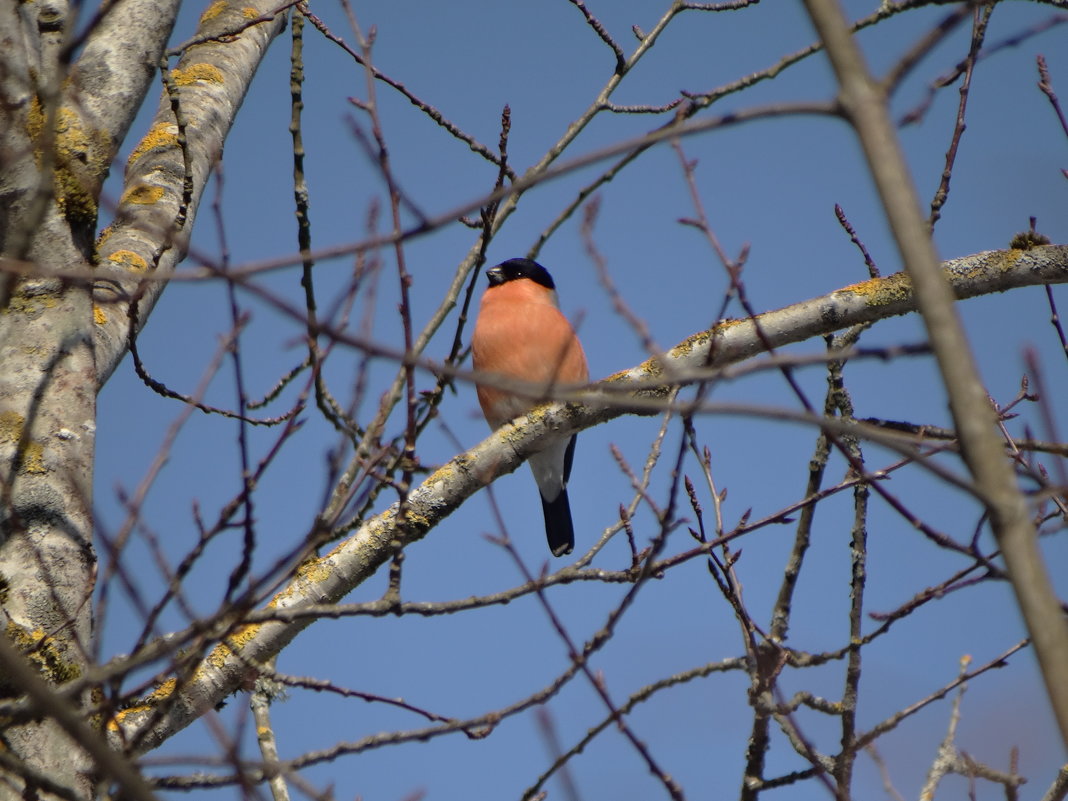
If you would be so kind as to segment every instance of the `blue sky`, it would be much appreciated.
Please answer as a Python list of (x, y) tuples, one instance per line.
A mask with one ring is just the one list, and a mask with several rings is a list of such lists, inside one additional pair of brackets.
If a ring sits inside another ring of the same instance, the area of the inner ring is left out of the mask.
[[(833, 217), (839, 203), (886, 275), (900, 267), (853, 135), (839, 119), (809, 117), (757, 122), (684, 140), (711, 225), (729, 255), (751, 248), (744, 275), (749, 300), (759, 312), (810, 298), (867, 277), (865, 266)], [(536, 161), (593, 99), (612, 72), (613, 58), (570, 3), (360, 2), (353, 7), (362, 27), (376, 26), (375, 63), (485, 144), (495, 145), (501, 107), (511, 105), (511, 162), (520, 171)], [(458, 716), (481, 714), (536, 691), (567, 665), (566, 650), (534, 599), (432, 620), (353, 618), (316, 623), (282, 655), (278, 668)], [(978, 66), (950, 196), (934, 238), (944, 259), (1004, 247), (1033, 214), (1053, 242), (1068, 242), (1065, 136), (1036, 85), (1035, 54), (1044, 53), (1061, 96), (1068, 95), (1064, 25), (996, 53)], [(603, 189), (594, 239), (622, 296), (664, 348), (713, 323), (728, 283), (725, 272), (698, 232), (677, 222), (694, 214), (676, 153), (661, 144)], [(423, 789), (428, 799), (516, 798), (550, 762), (531, 713), (508, 720), (484, 741), (456, 737), (344, 758), (308, 771), (307, 779), (341, 799), (398, 800)], [(296, 252), (289, 135), (288, 32), (273, 46), (227, 144), (218, 192), (231, 264), (243, 265)], [(986, 663), (1024, 636), (1007, 585), (987, 584), (932, 603), (866, 652), (859, 718), (863, 729), (952, 680), (964, 653)], [(660, 105), (686, 91), (703, 92), (769, 66), (814, 40), (799, 3), (766, 2), (742, 12), (680, 16), (613, 98), (617, 103)], [(737, 623), (701, 563), (696, 561), (645, 587), (595, 664), (617, 702), (655, 679), (742, 653)], [(364, 76), (348, 57), (306, 27), (305, 141), (315, 248), (362, 239), (372, 202), (384, 198), (382, 180), (351, 134), (350, 119), (366, 124), (346, 98), (367, 96)], [(668, 691), (633, 714), (632, 727), (691, 798), (737, 793), (750, 717), (743, 674), (727, 672)], [(710, 448), (728, 527), (750, 508), (756, 518), (801, 497), (816, 432), (792, 423), (711, 414), (698, 420), (699, 439)], [(1064, 760), (1030, 652), (971, 683), (957, 742), (975, 756), (1005, 770), (1015, 744), (1029, 795), (1043, 790)], [(239, 489), (235, 422), (195, 413), (186, 424), (145, 508), (144, 523), (175, 563), (196, 543), (193, 501), (209, 521)], [(494, 170), (379, 83), (383, 127), (399, 182), (424, 211), (435, 215), (477, 199), (492, 185)], [(408, 552), (404, 599), (441, 601), (504, 589), (522, 581), (509, 557), (482, 535), (498, 531), (483, 491)], [(959, 306), (991, 395), (1006, 403), (1018, 390), (1026, 348), (1036, 350), (1052, 397), (1063, 397), (1066, 371), (1042, 288), (965, 302)], [(96, 488), (101, 529), (114, 530), (123, 519), (116, 489), (136, 487), (181, 407), (146, 390), (126, 361), (101, 393)], [(556, 278), (564, 312), (576, 322), (595, 378), (632, 366), (647, 357), (639, 338), (615, 311), (584, 248), (577, 217), (564, 225), (538, 257)], [(192, 392), (230, 324), (224, 285), (176, 283), (168, 289), (140, 340), (152, 374), (179, 391)], [(262, 569), (306, 530), (326, 489), (326, 455), (337, 439), (312, 411), (259, 490), (256, 565)], [(850, 498), (843, 495), (821, 506), (788, 644), (812, 652), (847, 642)], [(630, 489), (609, 452), (614, 444), (639, 467), (659, 421), (624, 417), (581, 434), (571, 490), (579, 553), (612, 524)], [(883, 503), (872, 501), (867, 610), (888, 611), (963, 565), (934, 548)], [(422, 722), (383, 706), (298, 691), (274, 710), (283, 757)], [(945, 399), (931, 358), (850, 364), (846, 373), (857, 415), (948, 425)], [(607, 732), (570, 765), (582, 798), (655, 799), (664, 793), (619, 733)], [(258, 397), (301, 357), (299, 326), (244, 294), (252, 320), (242, 337), (245, 380)], [(428, 317), (476, 234), (454, 225), (406, 244), (416, 322)], [(915, 797), (950, 715), (947, 701), (933, 705), (878, 743), (897, 789)], [(523, 254), (598, 166), (529, 191), (489, 249), (490, 263)], [(738, 569), (752, 616), (766, 626), (794, 530), (780, 525), (743, 538)], [(958, 99), (956, 85), (938, 93), (925, 120), (900, 132), (920, 196), (927, 203), (938, 184)], [(975, 505), (922, 470), (896, 473), (891, 489), (930, 523), (967, 541), (979, 518)], [(493, 485), (509, 531), (523, 559), (536, 571), (547, 557), (534, 484), (525, 467)], [(419, 446), (424, 464), (440, 463), (487, 436), (471, 386), (459, 385)], [(830, 99), (834, 91), (828, 66), (820, 55), (713, 107), (716, 114), (773, 102)], [(557, 588), (547, 596), (574, 638), (582, 642), (598, 630), (627, 587), (591, 583)], [(949, 9), (938, 7), (900, 15), (859, 36), (873, 69), (880, 74)], [(548, 704), (566, 749), (605, 715), (588, 683), (579, 676)], [(892, 101), (896, 116), (918, 105), (929, 84), (967, 54), (967, 23), (922, 61)], [(190, 576), (190, 598), (202, 613), (217, 604), (240, 545), (238, 532), (213, 546)], [(651, 28), (667, 2), (591, 2), (589, 6), (628, 53), (637, 43), (629, 27)], [(712, 400), (800, 408), (780, 374), (768, 372), (716, 386)], [(653, 128), (661, 117), (603, 115), (583, 133), (569, 154), (579, 156)], [(105, 656), (130, 649), (137, 631), (137, 615), (117, 588), (101, 630)], [(988, 44), (1029, 29), (1055, 13), (1049, 6), (1011, 2), (994, 10)], [(373, 331), (385, 343), (399, 343), (393, 258), (385, 251)], [(782, 688), (838, 697), (842, 665), (784, 674)], [(867, 347), (923, 341), (917, 318), (879, 322), (861, 341)], [(143, 543), (134, 541), (125, 564), (150, 600), (164, 586)], [(349, 278), (350, 258), (317, 265), (320, 304), (327, 307)], [(161, 754), (214, 754), (219, 747), (200, 723), (169, 742)], [(339, 352), (327, 370), (335, 395), (349, 400), (359, 353)], [(802, 711), (798, 722), (823, 751), (834, 751), (837, 734), (828, 719)], [(297, 270), (264, 275), (260, 285), (296, 303), (302, 297)], [(203, 207), (194, 238), (197, 249), (217, 255), (219, 236), (208, 206)], [(805, 767), (780, 736), (773, 740), (768, 775)], [(395, 367), (376, 361), (362, 418), (370, 415)], [(232, 370), (227, 364), (208, 389), (209, 403), (234, 405)], [(861, 758), (856, 797), (878, 797), (882, 785), (871, 760)], [(680, 432), (671, 430), (652, 495), (662, 500)], [(825, 373), (808, 367), (798, 377), (809, 399), (822, 406)], [(596, 563), (615, 570), (628, 562), (626, 543), (617, 537)], [(354, 41), (340, 8), (312, 6), (345, 40)], [(427, 353), (440, 359), (451, 342), (455, 313)], [(346, 601), (376, 599), (386, 582), (378, 576)], [(254, 459), (266, 453), (276, 434), (251, 431)], [(811, 783), (783, 791), (799, 798), (828, 797), (826, 789)], [(1052, 567), (1067, 556), (1063, 534), (1046, 542)], [(653, 535), (652, 517), (644, 511), (634, 523), (640, 543)], [(220, 717), (235, 727), (246, 701), (236, 696)], [(1042, 431), (1036, 408), (1009, 427)], [(200, 9), (188, 9), (174, 41), (188, 37)], [(854, 19), (874, 11), (875, 2), (845, 3)], [(872, 446), (868, 465), (890, 464), (894, 456)], [(667, 548), (682, 551), (690, 542), (680, 529)], [(834, 457), (827, 481), (841, 478), (845, 463)], [(823, 342), (808, 342), (787, 352), (817, 353)], [(181, 611), (171, 609), (164, 626), (184, 626)], [(959, 794), (964, 780), (952, 778), (943, 791)], [(1001, 792), (981, 784), (980, 799)]]

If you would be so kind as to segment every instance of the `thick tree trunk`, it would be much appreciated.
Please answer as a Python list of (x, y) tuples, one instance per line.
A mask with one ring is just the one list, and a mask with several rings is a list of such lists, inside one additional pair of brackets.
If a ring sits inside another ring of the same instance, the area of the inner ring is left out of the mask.
[[(84, 675), (91, 655), (93, 588), (97, 563), (92, 542), (92, 481), (96, 391), (125, 353), (129, 297), (142, 294), (137, 323), (142, 323), (165, 281), (142, 282), (145, 270), (155, 270), (157, 279), (180, 261), (199, 198), (255, 70), (271, 40), (281, 31), (285, 16), (268, 0), (213, 4), (201, 20), (202, 39), (184, 49), (154, 125), (130, 161), (119, 217), (97, 243), (97, 207), (101, 186), (134, 117), (156, 76), (181, 0), (125, 0), (105, 5), (70, 62), (75, 26), (67, 0), (0, 0), (0, 621), (6, 637), (45, 681), (55, 686)], [(0, 801), (31, 796), (91, 798), (94, 779), (92, 762), (55, 722), (26, 701), (26, 716), (0, 723)], [(0, 666), (0, 701), (24, 698), (24, 687)], [(174, 102), (201, 122), (187, 137), (177, 135)], [(163, 161), (170, 169), (174, 185), (149, 180)], [(84, 722), (102, 729), (102, 722), (86, 714)], [(194, 184), (186, 195), (185, 178)]]
[[(0, 521), (0, 597), (5, 634), (52, 685), (78, 678), (87, 666), (92, 632), (92, 595), (96, 564), (92, 541), (91, 502), (95, 407), (95, 363), (91, 346), (91, 302), (85, 286), (65, 286), (58, 280), (27, 279), (17, 282), (8, 307), (0, 317), (0, 467), (2, 506)], [(3, 744), (13, 759), (23, 761), (29, 770), (0, 770), (8, 780), (0, 784), (0, 799), (22, 797), (21, 781), (12, 774), (34, 772), (89, 798), (89, 762), (51, 719), (4, 728)], [(22, 693), (0, 672), (0, 697), (11, 698)]]
[[(0, 274), (0, 592), (0, 622), (8, 639), (52, 685), (79, 677), (87, 667), (92, 633), (92, 595), (96, 564), (92, 541), (91, 498), (95, 424), (95, 362), (92, 345), (92, 302), (87, 282), (66, 280), (56, 273), (88, 269), (99, 185), (104, 173), (79, 158), (92, 151), (109, 150), (110, 136), (90, 132), (77, 112), (61, 100), (58, 65), (67, 8), (61, 3), (32, 2), (0, 9), (5, 69), (2, 84), (4, 114), (2, 176), (0, 183), (3, 210), (2, 251), (12, 268), (33, 266), (32, 271)], [(46, 791), (52, 782), (88, 798), (91, 785), (90, 762), (51, 719), (30, 719), (6, 726), (0, 735), (6, 763), (0, 770), (0, 798), (21, 798), (37, 785)], [(22, 690), (0, 671), (0, 698), (18, 697)]]

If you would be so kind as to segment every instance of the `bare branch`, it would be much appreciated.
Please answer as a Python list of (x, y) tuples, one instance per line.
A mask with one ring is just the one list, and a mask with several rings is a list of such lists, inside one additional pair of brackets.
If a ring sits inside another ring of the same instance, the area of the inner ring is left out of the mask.
[(837, 4), (831, 0), (806, 0), (806, 6), (827, 49), (841, 87), (841, 100), (863, 146), (906, 269), (914, 283), (918, 305), (935, 351), (966, 461), (982, 493), (997, 538), (1005, 558), (1020, 609), (1035, 644), (1036, 653), (1064, 741), (1068, 744), (1068, 621), (1063, 617), (1038, 548), (1024, 498), (1002, 454), (993, 415), (953, 304), (954, 297), (940, 270), (926, 224), (920, 215), (917, 198), (887, 110), (886, 100), (869, 74)]

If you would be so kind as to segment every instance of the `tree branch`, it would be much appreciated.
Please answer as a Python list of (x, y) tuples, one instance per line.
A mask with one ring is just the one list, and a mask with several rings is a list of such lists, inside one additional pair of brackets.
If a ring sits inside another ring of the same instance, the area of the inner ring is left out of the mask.
[[(916, 303), (908, 277), (899, 273), (842, 288), (828, 295), (744, 320), (727, 320), (676, 345), (664, 355), (613, 376), (595, 386), (602, 391), (587, 403), (545, 404), (494, 433), (488, 439), (439, 468), (409, 494), (403, 519), (399, 520), (397, 504), (363, 523), (354, 534), (325, 555), (302, 564), (291, 582), (270, 601), (271, 609), (290, 610), (304, 604), (334, 604), (372, 575), (397, 549), (418, 541), (481, 488), (500, 475), (513, 471), (539, 446), (545, 434), (582, 430), (628, 413), (628, 406), (649, 414), (660, 408), (652, 401), (670, 394), (675, 380), (708, 379), (707, 370), (741, 361), (771, 347), (776, 348), (849, 326), (915, 311)], [(256, 666), (273, 657), (313, 620), (298, 617), (284, 621), (273, 620), (239, 627), (207, 656), (185, 683), (167, 683), (144, 703), (119, 712), (107, 727), (113, 743), (138, 742), (140, 750), (151, 750), (233, 692)], [(1025, 250), (987, 252), (945, 263), (943, 273), (961, 298), (1032, 284), (1068, 282), (1068, 246), (1048, 246)]]
[[(95, 282), (95, 338), (99, 383), (104, 384), (126, 352), (130, 325), (140, 329), (166, 284), (166, 280), (185, 255), (188, 238), (203, 191), (253, 77), (271, 41), (283, 29), (286, 5), (274, 0), (213, 4), (202, 16), (195, 40), (182, 48), (182, 56), (170, 76), (182, 114), (198, 121), (183, 143), (171, 96), (165, 91), (151, 127), (129, 158), (122, 196), (114, 223), (101, 233), (97, 246), (99, 265), (109, 267), (108, 279)], [(136, 299), (136, 319), (131, 322), (127, 313)], [(188, 176), (192, 178), (191, 193), (186, 185)]]
[(1026, 503), (1009, 462), (1004, 457), (993, 410), (983, 386), (966, 337), (954, 307), (952, 289), (939, 269), (937, 256), (890, 117), (886, 95), (869, 73), (837, 0), (805, 0), (808, 12), (824, 44), (840, 85), (839, 100), (862, 145), (902, 259), (915, 289), (916, 300), (941, 372), (964, 458), (989, 511), (991, 525), (1004, 557), (1016, 597), (1033, 643), (1064, 743), (1068, 744), (1068, 627), (1044, 565)]

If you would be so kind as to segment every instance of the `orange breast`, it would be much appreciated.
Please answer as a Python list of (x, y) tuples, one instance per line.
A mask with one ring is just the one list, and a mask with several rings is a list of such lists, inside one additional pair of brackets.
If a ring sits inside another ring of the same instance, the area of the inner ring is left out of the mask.
[(533, 385), (528, 389), (510, 392), (505, 389), (478, 384), (477, 391), (481, 407), (488, 422), (494, 428), (552, 397), (553, 386), (584, 383), (588, 380), (588, 368), (583, 350), (569, 322), (557, 308), (551, 291), (528, 280), (517, 280), (489, 289), (484, 294), (472, 339), (473, 364), (477, 371), (491, 373), (513, 380), (529, 382)]

